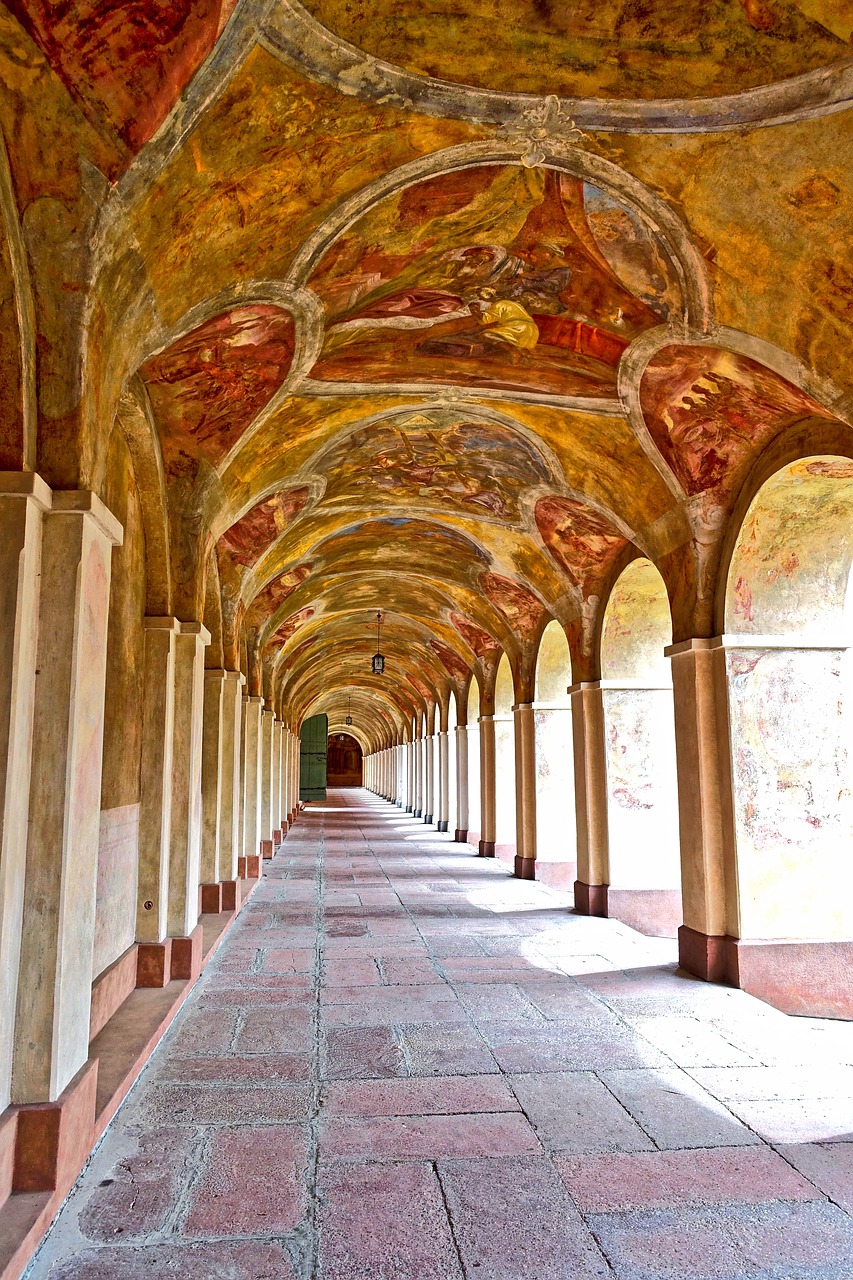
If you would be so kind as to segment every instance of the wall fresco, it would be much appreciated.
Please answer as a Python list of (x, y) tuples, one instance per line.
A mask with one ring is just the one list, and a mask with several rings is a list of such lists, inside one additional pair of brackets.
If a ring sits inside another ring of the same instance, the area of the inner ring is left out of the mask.
[(437, 656), (452, 678), (457, 682), (464, 683), (470, 674), (470, 669), (459, 655), (441, 640), (433, 639), (429, 642), (432, 650)]
[(260, 626), (265, 619), (273, 617), (287, 599), (303, 583), (309, 578), (313, 565), (309, 562), (297, 566), (280, 575), (266, 586), (252, 601), (246, 612), (246, 626)]
[(462, 615), (454, 612), (450, 615), (454, 626), (479, 659), (492, 658), (500, 648), (498, 641), (487, 632)]
[(849, 633), (848, 594), (851, 555), (846, 534), (853, 520), (853, 462), (844, 458), (818, 457), (799, 461), (779, 471), (763, 485), (745, 516), (729, 571), (725, 624), (726, 632), (825, 638), (830, 630), (836, 635)]
[(142, 365), (140, 372), (145, 381), (159, 428), (167, 464), (182, 452), (191, 456), (202, 456), (215, 466), (235, 443), (286, 378), (291, 362), (294, 342), (292, 317), (276, 306), (253, 304), (212, 318)]
[(347, 0), (305, 0), (307, 9), (337, 35), (370, 54), (419, 74), (502, 91), (598, 98), (619, 97), (668, 98), (725, 93), (793, 76), (847, 57), (852, 24), (847, 7), (827, 0), (776, 0), (772, 3), (705, 4), (699, 9), (672, 4), (670, 0), (649, 0), (641, 6), (629, 0), (590, 0), (570, 6), (521, 0), (478, 0), (461, 6), (453, 0), (434, 0), (427, 10), (389, 0), (357, 5)]
[(670, 664), (664, 653), (665, 647), (672, 643), (672, 627), (669, 603), (662, 577), (650, 561), (640, 557), (628, 565), (615, 584), (606, 606), (601, 633), (601, 672), (604, 679), (635, 681), (666, 684), (671, 683)]
[(616, 364), (632, 337), (679, 311), (673, 269), (655, 233), (630, 209), (582, 181), (553, 171), (512, 166), (471, 169), (418, 184), (376, 207), (337, 243), (310, 282), (326, 305), (327, 329), (323, 352), (312, 372), (313, 378), (351, 382), (464, 382), (469, 385), (565, 395), (613, 396)]
[(309, 488), (303, 486), (281, 490), (255, 506), (220, 537), (218, 545), (223, 549), (238, 563), (246, 567), (251, 567), (296, 517), (304, 507), (309, 495)]
[(548, 481), (549, 473), (536, 449), (511, 429), (482, 421), (460, 421), (452, 410), (399, 415), (390, 421), (374, 423), (344, 438), (338, 447), (322, 457), (322, 469), (328, 480), (323, 503), (387, 501), (401, 506), (417, 502), (421, 507), (435, 506), (503, 520), (519, 521), (521, 497), (525, 488)]

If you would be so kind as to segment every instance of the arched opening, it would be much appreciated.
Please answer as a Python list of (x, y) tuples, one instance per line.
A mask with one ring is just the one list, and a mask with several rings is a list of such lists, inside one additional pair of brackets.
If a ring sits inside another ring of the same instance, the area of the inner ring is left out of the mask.
[(501, 659), (497, 674), (495, 690), (495, 783), (496, 791), (495, 814), (495, 855), (513, 865), (517, 851), (516, 842), (516, 781), (514, 715), (514, 688), (512, 672), (508, 657), (504, 654)]
[(792, 463), (767, 480), (751, 503), (737, 539), (727, 578), (724, 638), (732, 750), (738, 938), (752, 941), (738, 945), (739, 984), (792, 1012), (852, 1017), (853, 1003), (849, 966), (853, 957), (853, 877), (850, 858), (853, 811), (850, 777), (851, 702), (851, 565), (853, 561), (853, 462), (843, 458), (815, 457)]
[(481, 791), (480, 728), (479, 724), (480, 708), (480, 698), (479, 687), (476, 677), (472, 677), (469, 685), (467, 707), (467, 743), (468, 751), (467, 774), (468, 800), (468, 843), (478, 850), (481, 837), (482, 819)]
[(536, 878), (556, 888), (571, 890), (576, 874), (576, 833), (571, 702), (568, 690), (571, 680), (571, 657), (565, 632), (558, 621), (548, 623), (541, 638), (537, 660), (534, 711), (536, 771)]
[(363, 784), (363, 755), (361, 746), (353, 736), (345, 733), (332, 733), (328, 739), (327, 762), (327, 787), (357, 787)]
[(657, 936), (675, 936), (682, 919), (674, 718), (671, 672), (665, 649), (672, 641), (671, 615), (665, 585), (655, 566), (641, 557), (627, 565), (612, 590), (604, 615), (601, 645), (602, 694), (604, 711), (608, 806), (609, 864), (608, 912), (642, 932)]

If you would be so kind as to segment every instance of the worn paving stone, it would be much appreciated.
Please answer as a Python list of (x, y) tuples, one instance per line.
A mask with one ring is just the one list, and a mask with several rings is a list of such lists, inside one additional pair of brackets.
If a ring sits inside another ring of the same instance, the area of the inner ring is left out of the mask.
[(578, 1152), (610, 1152), (646, 1150), (653, 1148), (653, 1143), (624, 1107), (593, 1073), (581, 1071), (518, 1075), (509, 1078), (515, 1094), (543, 1144), (548, 1150)]
[(828, 1143), (814, 1143), (779, 1146), (779, 1153), (818, 1189), (848, 1213), (853, 1214), (853, 1141), (847, 1142), (840, 1141)]
[(323, 1070), (325, 1077), (331, 1080), (398, 1077), (407, 1075), (406, 1057), (400, 1042), (391, 1027), (381, 1026), (366, 1029), (336, 1028), (326, 1032)]
[(501, 1159), (467, 1159), (439, 1162), (438, 1169), (466, 1273), (487, 1280), (592, 1280), (611, 1275), (610, 1269), (547, 1158), (538, 1155)]
[(305, 1215), (307, 1147), (305, 1131), (295, 1128), (245, 1126), (234, 1130), (217, 1130), (210, 1140), (201, 1181), (192, 1192), (182, 1231), (186, 1236), (282, 1235), (294, 1229)]
[(105, 1247), (84, 1251), (55, 1265), (50, 1272), (50, 1280), (173, 1280), (177, 1277), (190, 1277), (197, 1280), (298, 1280), (286, 1246), (278, 1242), (234, 1241), (222, 1240), (215, 1243), (165, 1242), (139, 1247)]
[(709, 1095), (678, 1067), (653, 1070), (608, 1070), (601, 1073), (601, 1079), (659, 1147), (676, 1149), (724, 1146), (749, 1145), (760, 1142), (759, 1138), (729, 1112), (723, 1105)]
[(438, 1115), (353, 1119), (333, 1116), (329, 1118), (320, 1140), (320, 1150), (325, 1157), (338, 1159), (348, 1157), (394, 1160), (475, 1156), (506, 1156), (542, 1150), (534, 1132), (524, 1115), (516, 1113)]
[(518, 1110), (519, 1105), (509, 1085), (502, 1076), (440, 1077), (386, 1081), (360, 1081), (331, 1083), (326, 1086), (324, 1105), (326, 1114), (352, 1117), (405, 1116), (412, 1115), (499, 1112)]
[(476, 1029), (469, 1025), (437, 1025), (429, 1024), (402, 1025), (398, 1028), (401, 1044), (412, 1075), (461, 1075), (497, 1072), (499, 1068), (491, 1052)]

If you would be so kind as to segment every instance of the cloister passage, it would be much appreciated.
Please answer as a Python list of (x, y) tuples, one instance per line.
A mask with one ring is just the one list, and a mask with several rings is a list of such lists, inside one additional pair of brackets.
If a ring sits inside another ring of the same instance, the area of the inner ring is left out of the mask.
[(344, 789), (308, 808), (275, 856), (75, 1187), (29, 1272), (28, 1280), (160, 1280), (179, 1274), (198, 1280), (468, 1280), (472, 1275), (527, 1280), (841, 1277), (853, 1275), (853, 1025), (790, 1017), (747, 995), (676, 972), (673, 941), (646, 937), (618, 921), (571, 915), (559, 893), (512, 877), (500, 860), (485, 860), (364, 790)]

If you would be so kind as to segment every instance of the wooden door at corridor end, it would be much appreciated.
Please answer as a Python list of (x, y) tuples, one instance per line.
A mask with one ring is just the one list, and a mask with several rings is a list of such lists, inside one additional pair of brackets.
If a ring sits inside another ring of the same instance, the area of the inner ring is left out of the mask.
[(300, 799), (306, 801), (326, 800), (327, 767), (328, 717), (323, 713), (310, 718), (304, 722), (300, 734)]

